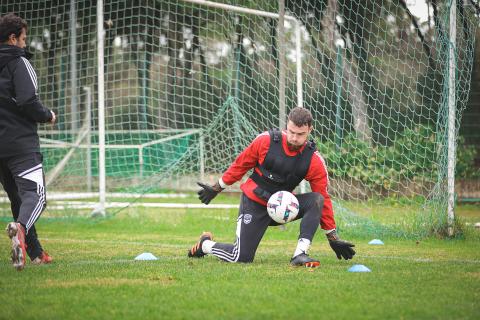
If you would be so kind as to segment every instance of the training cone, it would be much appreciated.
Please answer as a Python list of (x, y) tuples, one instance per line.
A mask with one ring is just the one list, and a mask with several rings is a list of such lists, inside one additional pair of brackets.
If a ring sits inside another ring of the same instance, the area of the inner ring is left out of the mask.
[(384, 242), (378, 239), (374, 239), (372, 240), (367, 244), (374, 245), (384, 245)]
[(146, 261), (147, 260), (157, 260), (159, 259), (152, 254), (153, 253), (146, 252), (137, 256), (134, 260)]
[(367, 267), (363, 265), (353, 265), (352, 267), (347, 270), (350, 272), (371, 272), (371, 270)]

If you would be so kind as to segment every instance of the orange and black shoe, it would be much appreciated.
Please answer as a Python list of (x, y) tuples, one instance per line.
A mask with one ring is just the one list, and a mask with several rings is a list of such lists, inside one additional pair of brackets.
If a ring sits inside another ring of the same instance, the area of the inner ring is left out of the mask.
[(25, 232), (24, 227), (19, 223), (12, 222), (7, 225), (6, 230), (7, 234), (11, 240), (12, 244), (11, 254), (11, 258), (13, 266), (19, 271), (23, 270), (25, 265), (26, 257), (26, 253)]
[(31, 262), (36, 265), (49, 264), (53, 262), (53, 258), (51, 256), (50, 257), (46, 251), (42, 251), (41, 255), (32, 260)]
[(202, 245), (205, 240), (213, 240), (213, 236), (211, 232), (203, 232), (200, 237), (199, 241), (194, 245), (192, 247), (188, 252), (188, 257), (193, 258), (201, 258), (205, 256), (206, 255), (203, 251), (202, 249)]
[(306, 253), (301, 253), (291, 259), (290, 264), (293, 266), (303, 266), (309, 268), (315, 268), (320, 266), (320, 261), (314, 259), (309, 257)]

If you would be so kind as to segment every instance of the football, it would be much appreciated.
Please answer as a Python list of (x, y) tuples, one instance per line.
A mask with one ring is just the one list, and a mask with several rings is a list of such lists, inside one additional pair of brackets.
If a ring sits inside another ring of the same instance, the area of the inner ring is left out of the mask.
[(284, 224), (293, 220), (297, 215), (299, 211), (299, 203), (297, 198), (291, 193), (287, 191), (278, 191), (271, 196), (268, 201), (267, 206), (267, 211), (270, 217), (275, 221), (280, 224)]

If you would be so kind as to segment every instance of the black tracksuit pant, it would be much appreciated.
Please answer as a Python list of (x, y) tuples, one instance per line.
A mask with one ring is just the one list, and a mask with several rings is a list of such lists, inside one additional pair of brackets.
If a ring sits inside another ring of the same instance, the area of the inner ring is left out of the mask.
[(11, 210), (15, 221), (20, 223), (26, 227), (26, 235), (27, 253), (32, 260), (39, 256), (42, 252), (42, 248), (38, 239), (34, 224), (42, 213), (46, 206), (46, 196), (41, 153), (30, 153), (6, 158), (0, 158), (0, 182), (7, 194), (11, 204)]
[[(212, 255), (229, 262), (252, 262), (259, 244), (268, 226), (280, 225), (272, 220), (268, 214), (266, 207), (250, 199), (242, 193), (242, 197), (237, 221), (236, 238), (234, 244), (216, 243), (212, 249)], [(323, 207), (323, 196), (317, 192), (304, 193), (296, 196), (299, 202), (299, 212), (295, 220), (301, 219), (299, 238), (304, 238), (312, 241), (313, 238), (318, 228)]]

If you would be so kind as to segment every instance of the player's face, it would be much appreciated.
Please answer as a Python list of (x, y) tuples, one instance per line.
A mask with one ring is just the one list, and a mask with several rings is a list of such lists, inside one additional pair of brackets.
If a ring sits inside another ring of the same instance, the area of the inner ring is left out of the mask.
[(298, 150), (307, 142), (309, 134), (312, 130), (312, 126), (305, 125), (300, 127), (295, 125), (292, 121), (288, 121), (287, 126), (286, 135), (287, 133), (287, 144), (290, 150)]
[(25, 48), (26, 46), (26, 32), (25, 28), (23, 28), (21, 34), (17, 38), (14, 34), (10, 35), (9, 39), (8, 44), (16, 46), (21, 48)]

